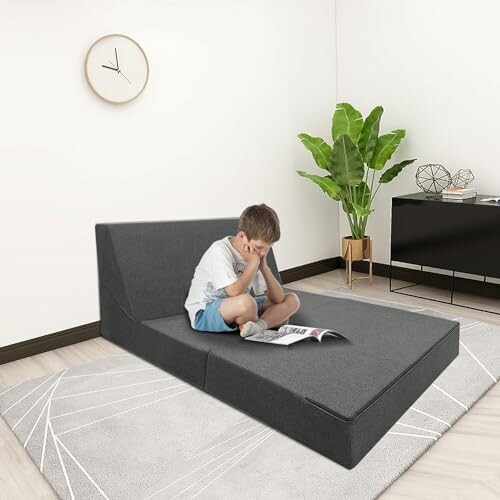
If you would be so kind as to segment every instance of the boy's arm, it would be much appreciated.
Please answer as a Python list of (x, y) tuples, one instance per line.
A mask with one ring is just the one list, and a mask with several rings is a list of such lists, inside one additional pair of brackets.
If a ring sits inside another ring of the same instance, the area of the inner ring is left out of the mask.
[(261, 264), (259, 268), (263, 275), (267, 286), (267, 290), (266, 294), (269, 299), (274, 303), (280, 303), (284, 301), (284, 293), (283, 289), (281, 285), (272, 272), (270, 268), (267, 263), (266, 256), (264, 256)]
[(235, 282), (230, 285), (225, 287), (226, 294), (231, 297), (236, 296), (242, 293), (246, 290), (256, 273), (259, 265), (259, 258), (250, 261), (247, 266), (245, 270), (241, 275)]

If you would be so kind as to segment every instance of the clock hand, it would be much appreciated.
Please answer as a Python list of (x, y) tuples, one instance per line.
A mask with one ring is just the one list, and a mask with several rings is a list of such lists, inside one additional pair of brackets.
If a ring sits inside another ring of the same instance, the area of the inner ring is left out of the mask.
[(119, 69), (118, 73), (122, 75), (129, 83), (130, 85), (131, 83), (130, 81)]
[(119, 71), (119, 67), (117, 54), (117, 50), (115, 47), (115, 51), (116, 65), (116, 66)]
[[(122, 75), (129, 83), (130, 85), (131, 83), (131, 81), (122, 73), (120, 69), (113, 68), (113, 69), (118, 72), (117, 73)], [(114, 64), (110, 61), (109, 60), (110, 64)]]
[(106, 65), (103, 65), (101, 66), (111, 70), (118, 71), (117, 69)]

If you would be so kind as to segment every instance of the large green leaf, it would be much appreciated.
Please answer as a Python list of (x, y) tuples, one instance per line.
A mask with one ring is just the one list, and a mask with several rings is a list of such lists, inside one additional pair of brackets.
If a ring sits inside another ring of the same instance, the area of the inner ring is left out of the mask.
[(356, 214), (357, 216), (364, 217), (368, 216), (373, 210), (369, 208), (370, 202), (370, 195), (371, 195), (369, 186), (363, 181), (360, 184), (351, 188), (352, 203), (349, 198), (344, 199), (342, 205), (345, 212), (352, 214)]
[(406, 160), (394, 165), (385, 171), (379, 179), (379, 183), (388, 183), (392, 181), (405, 167), (413, 163), (417, 159), (412, 159), (410, 160)]
[(319, 186), (327, 195), (336, 200), (340, 198), (338, 196), (341, 191), (341, 187), (336, 184), (333, 180), (331, 176), (320, 176), (312, 174), (302, 171), (297, 171), (299, 175), (300, 175), (311, 180)]
[(367, 217), (374, 211), (368, 207), (366, 207), (361, 205), (355, 204), (353, 205), (354, 211), (358, 217)]
[(328, 170), (330, 162), (331, 148), (322, 138), (318, 137), (312, 137), (307, 134), (301, 132), (298, 136), (304, 146), (311, 152), (316, 163), (318, 167)]
[(374, 210), (366, 207), (353, 203), (346, 199), (342, 199), (342, 207), (344, 212), (350, 214), (354, 214), (360, 217), (368, 217)]
[(375, 170), (379, 170), (383, 169), (385, 165), (397, 148), (401, 141), (405, 136), (405, 130), (401, 129), (397, 129), (387, 134), (379, 137), (375, 149), (368, 165)]
[(360, 206), (365, 207), (369, 205), (370, 201), (370, 194), (371, 196), (370, 188), (363, 180), (360, 184), (352, 188), (352, 193), (354, 203)]
[(364, 172), (364, 164), (360, 153), (357, 147), (353, 142), (349, 135), (343, 133), (335, 142), (332, 148), (330, 171), (335, 182), (340, 186), (356, 186), (363, 180)]
[(354, 214), (355, 212), (355, 210), (353, 204), (347, 199), (346, 198), (342, 198), (342, 207), (344, 212), (348, 214)]
[(362, 114), (349, 103), (338, 103), (332, 119), (332, 137), (335, 142), (341, 135), (346, 134), (350, 136), (354, 144), (358, 143), (359, 136), (363, 126)]
[(369, 163), (371, 159), (376, 146), (379, 132), (381, 117), (384, 111), (382, 106), (376, 106), (370, 113), (363, 124), (358, 143), (358, 147), (363, 157), (365, 163)]

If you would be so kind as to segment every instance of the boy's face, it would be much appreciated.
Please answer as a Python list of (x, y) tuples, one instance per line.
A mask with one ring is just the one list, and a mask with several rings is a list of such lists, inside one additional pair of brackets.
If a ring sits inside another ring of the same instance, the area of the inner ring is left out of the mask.
[(242, 243), (250, 245), (254, 250), (261, 258), (268, 253), (269, 250), (273, 245), (261, 239), (251, 239), (249, 240), (244, 232), (240, 231), (238, 235), (242, 239)]
[(272, 245), (262, 240), (258, 239), (251, 239), (250, 241), (249, 239), (249, 244), (261, 258), (268, 253), (268, 252)]

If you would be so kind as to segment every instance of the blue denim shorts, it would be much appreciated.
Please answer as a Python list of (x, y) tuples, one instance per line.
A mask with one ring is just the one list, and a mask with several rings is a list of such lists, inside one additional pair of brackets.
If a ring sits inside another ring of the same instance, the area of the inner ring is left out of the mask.
[[(236, 323), (228, 325), (223, 318), (220, 312), (220, 305), (223, 299), (224, 298), (217, 298), (209, 303), (208, 302), (205, 309), (201, 309), (196, 312), (194, 324), (195, 329), (197, 330), (209, 332), (218, 332), (222, 333), (236, 331), (240, 329)], [(254, 297), (258, 307), (258, 316), (260, 317), (263, 311), (263, 304), (266, 298), (266, 294)]]

